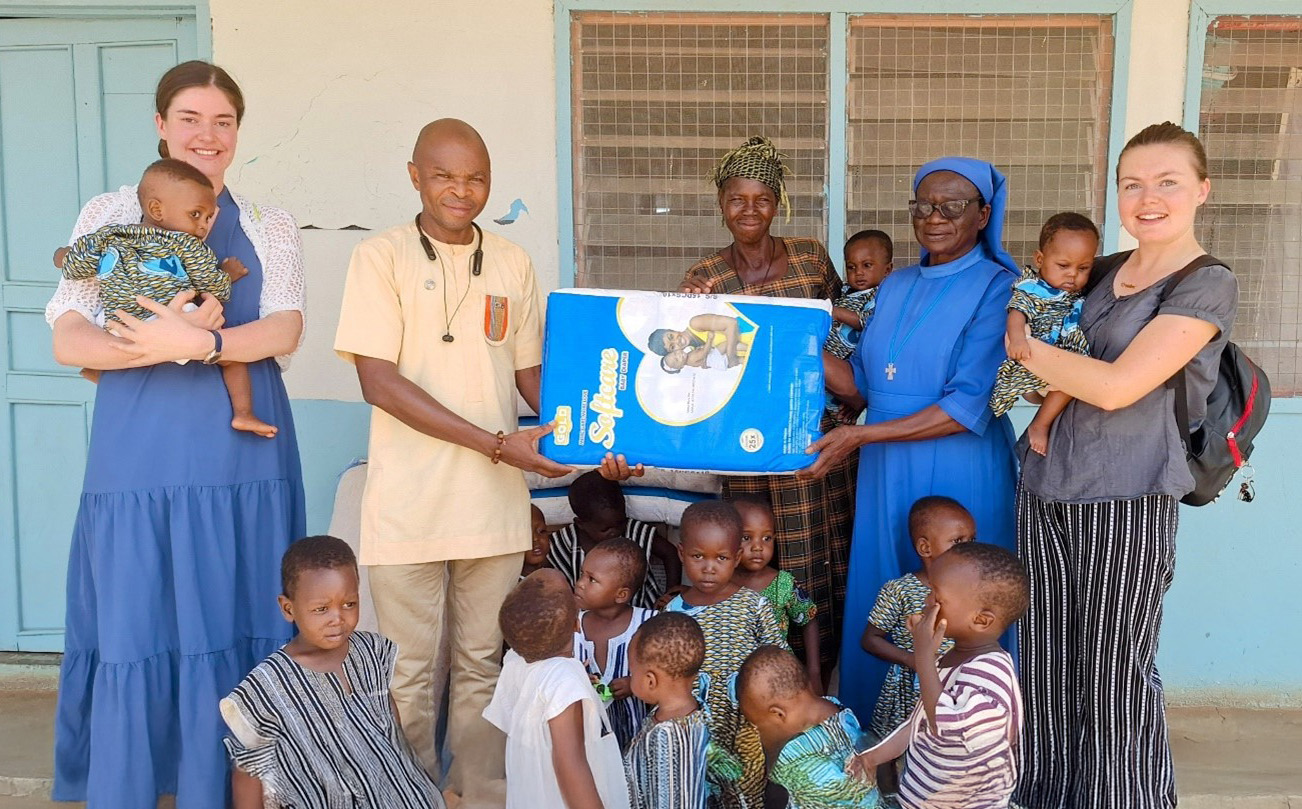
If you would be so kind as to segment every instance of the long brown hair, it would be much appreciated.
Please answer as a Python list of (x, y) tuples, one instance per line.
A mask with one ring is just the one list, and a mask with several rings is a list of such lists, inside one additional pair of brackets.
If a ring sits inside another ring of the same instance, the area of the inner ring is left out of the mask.
[[(243, 95), (239, 86), (225, 70), (213, 64), (199, 60), (192, 60), (177, 65), (166, 72), (159, 80), (155, 95), (156, 110), (160, 116), (166, 117), (168, 108), (176, 95), (182, 91), (194, 87), (214, 86), (222, 91), (234, 108), (237, 126), (241, 123), (245, 108)], [(162, 158), (170, 158), (165, 141), (160, 138), (157, 150)]]

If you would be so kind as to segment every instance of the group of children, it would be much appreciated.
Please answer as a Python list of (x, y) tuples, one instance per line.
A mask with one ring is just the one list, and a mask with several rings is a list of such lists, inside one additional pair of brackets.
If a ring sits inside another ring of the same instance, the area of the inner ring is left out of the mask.
[[(882, 588), (864, 646), (898, 664), (898, 685), (884, 691), (870, 733), (838, 701), (821, 695), (821, 677), (792, 653), (780, 621), (811, 614), (806, 602), (772, 602), (761, 593), (784, 574), (769, 566), (772, 513), (759, 501), (702, 501), (684, 510), (678, 547), (689, 586), (672, 596), (662, 612), (631, 604), (647, 576), (647, 551), (626, 537), (602, 540), (582, 554), (580, 578), (572, 585), (561, 570), (542, 566), (525, 576), (500, 607), (499, 620), (508, 648), (494, 696), (483, 716), (506, 733), (507, 806), (624, 809), (819, 807), (936, 806), (1005, 805), (1016, 777), (1013, 747), (1020, 729), (1020, 700), (1014, 666), (997, 639), (1026, 610), (1030, 581), (1017, 558), (997, 546), (975, 542), (971, 515), (952, 499), (931, 496), (915, 503), (910, 523), (922, 569)], [(404, 738), (388, 691), (396, 659), (396, 647), (382, 636), (358, 630), (359, 574), (351, 549), (341, 540), (321, 535), (294, 542), (283, 559), (281, 610), (298, 627), (295, 639), (258, 666), (220, 706), (231, 732), (226, 745), (235, 764), (235, 807), (337, 805), (443, 807), (443, 800)], [(895, 786), (896, 763), (907, 753)]]
[[(1015, 667), (997, 639), (1027, 608), (1030, 581), (1012, 553), (975, 540), (976, 525), (961, 503), (939, 496), (915, 502), (908, 523), (921, 568), (885, 584), (868, 618), (862, 647), (892, 664), (867, 731), (850, 711), (822, 693), (816, 608), (791, 575), (774, 565), (775, 521), (768, 504), (752, 500), (698, 502), (683, 512), (677, 548), (653, 526), (628, 517), (620, 487), (593, 471), (569, 487), (574, 522), (552, 533), (537, 508), (520, 582), (498, 615), (509, 650), (486, 719), (507, 733), (507, 806), (658, 809), (1006, 805), (1017, 775), (1014, 750), (1022, 719)], [(358, 630), (359, 580), (355, 556), (343, 541), (325, 536), (300, 539), (283, 557), (281, 610), (298, 635), (257, 667), (219, 706), (228, 726), (236, 807), (353, 805), (443, 807), (443, 799), (405, 741), (389, 691), (397, 654), (392, 641)], [(207, 278), (211, 294), (223, 299), (242, 268), (220, 266), (201, 240), (216, 211), (211, 182), (180, 161), (158, 161), (147, 170), (139, 188), (143, 223), (94, 233), (55, 257), (68, 277), (97, 276), (109, 318), (149, 316), (133, 302), (138, 293), (162, 302)], [(1007, 325), (1008, 359), (999, 371), (990, 407), (1001, 415), (1022, 395), (1042, 403), (1027, 432), (1031, 449), (1044, 453), (1051, 424), (1069, 401), (1020, 366), (1029, 336), (1084, 353), (1089, 349), (1079, 325), (1082, 297), (1099, 239), (1092, 221), (1064, 212), (1045, 222), (1033, 261), (1013, 290)], [(874, 307), (877, 287), (892, 268), (892, 240), (882, 231), (861, 231), (845, 244), (847, 286), (833, 308), (835, 324), (824, 348), (840, 358), (850, 355)], [(235, 413), (234, 428), (274, 436), (254, 415), (243, 369), (229, 365), (225, 374)], [(689, 361), (693, 348), (662, 336), (651, 348)], [(796, 628), (803, 634), (805, 662), (791, 653), (787, 635)], [(659, 562), (664, 580), (649, 574), (652, 560)], [(703, 322), (707, 350), (717, 337)]]

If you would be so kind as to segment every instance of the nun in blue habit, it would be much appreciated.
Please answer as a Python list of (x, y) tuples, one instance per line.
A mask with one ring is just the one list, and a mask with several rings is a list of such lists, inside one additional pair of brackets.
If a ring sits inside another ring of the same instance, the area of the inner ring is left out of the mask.
[(864, 651), (860, 642), (881, 585), (922, 567), (908, 533), (910, 505), (926, 495), (944, 495), (959, 501), (975, 518), (978, 539), (1015, 551), (1014, 494), (1016, 467), (1013, 430), (1006, 416), (995, 418), (988, 406), (998, 367), (1005, 358), (1006, 306), (1020, 269), (1000, 244), (1008, 195), (1004, 176), (989, 163), (969, 158), (949, 157), (926, 163), (915, 175), (910, 206), (915, 237), (922, 248), (920, 264), (892, 272), (879, 286), (876, 308), (848, 362), (826, 356), (828, 387), (841, 398), (865, 402), (865, 424), (839, 427), (811, 447), (821, 455), (807, 473), (816, 475), (852, 450), (859, 451), (858, 481), (840, 664), (839, 698), (865, 721), (871, 716), (889, 665)]

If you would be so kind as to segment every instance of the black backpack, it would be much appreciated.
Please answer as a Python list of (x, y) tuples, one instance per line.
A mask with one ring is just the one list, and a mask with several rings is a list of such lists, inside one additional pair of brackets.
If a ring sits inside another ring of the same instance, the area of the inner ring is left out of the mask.
[[(1239, 493), (1239, 499), (1249, 502), (1253, 499), (1252, 472), (1248, 460), (1253, 450), (1253, 441), (1266, 421), (1271, 403), (1270, 383), (1265, 373), (1233, 342), (1227, 342), (1220, 356), (1217, 378), (1207, 400), (1206, 416), (1196, 432), (1189, 429), (1188, 399), (1185, 369), (1181, 369), (1165, 384), (1175, 392), (1175, 416), (1185, 447), (1190, 470), (1196, 487), (1180, 501), (1198, 507), (1216, 501), (1242, 467), (1249, 467)], [(1164, 297), (1195, 271), (1207, 266), (1229, 266), (1209, 254), (1196, 259), (1171, 277), (1164, 293)]]

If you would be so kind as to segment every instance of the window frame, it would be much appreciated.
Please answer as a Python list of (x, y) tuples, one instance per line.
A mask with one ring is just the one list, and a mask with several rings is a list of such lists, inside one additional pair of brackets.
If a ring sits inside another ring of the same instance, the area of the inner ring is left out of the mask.
[[(1214, 18), (1222, 16), (1281, 16), (1302, 18), (1302, 11), (1295, 0), (1192, 0), (1190, 7), (1187, 49), (1186, 87), (1183, 105), (1184, 113), (1182, 125), (1188, 130), (1198, 134), (1202, 96), (1202, 67), (1206, 52), (1206, 42), (1208, 26)], [(1302, 414), (1302, 395), (1292, 396), (1272, 396), (1272, 409), (1277, 412)]]
[[(574, 13), (590, 11), (636, 12), (765, 13), (827, 14), (829, 18), (829, 64), (828, 105), (829, 119), (827, 194), (827, 245), (841, 245), (846, 235), (846, 181), (848, 169), (847, 134), (848, 39), (851, 17), (912, 14), (933, 15), (947, 12), (897, 0), (751, 0), (742, 6), (733, 0), (556, 0), (554, 13), (556, 80), (556, 139), (559, 278), (562, 287), (574, 286), (576, 274), (576, 245), (574, 216), (573, 109), (572, 88)], [(1057, 15), (1109, 15), (1113, 17), (1112, 97), (1110, 111), (1107, 165), (1114, 166), (1123, 144), (1133, 9), (1131, 0), (967, 0), (961, 13), (967, 15), (1032, 16)], [(1115, 183), (1106, 183), (1105, 215), (1102, 230), (1104, 252), (1116, 251), (1120, 234)], [(1254, 0), (1274, 8), (1296, 0)], [(1221, 6), (1237, 0), (1219, 0)], [(1194, 0), (1194, 7), (1209, 4)]]

